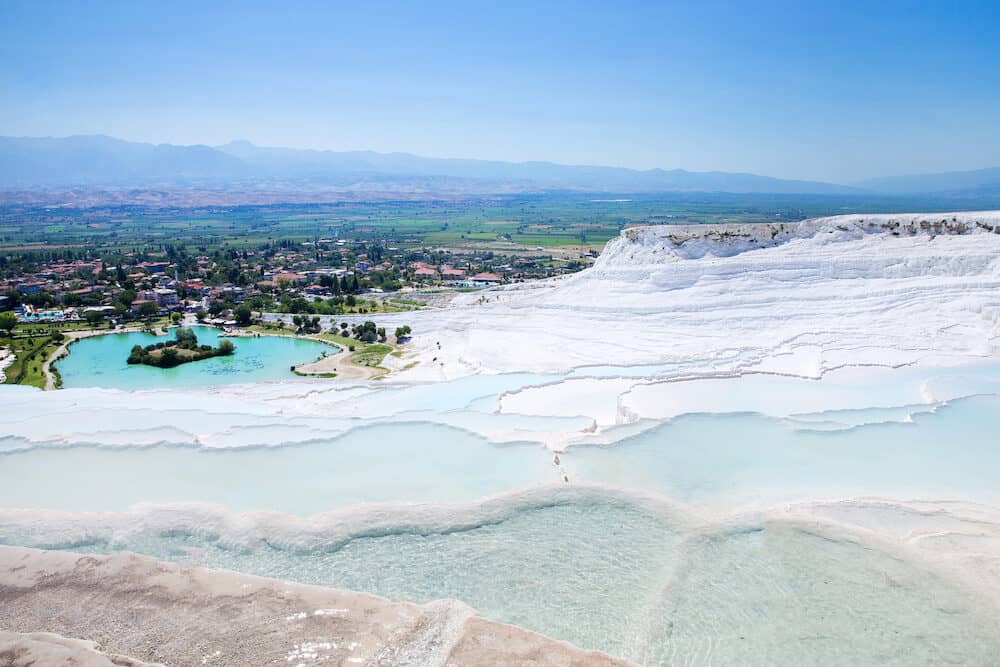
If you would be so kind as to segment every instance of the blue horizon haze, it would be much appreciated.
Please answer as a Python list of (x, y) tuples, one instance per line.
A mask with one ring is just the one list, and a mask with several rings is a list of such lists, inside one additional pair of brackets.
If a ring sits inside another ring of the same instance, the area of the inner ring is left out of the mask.
[(108, 135), (142, 142), (218, 145), (241, 138), (262, 146), (411, 153), (424, 156), (754, 173), (777, 177), (849, 183), (884, 176), (1000, 166), (1000, 7), (995, 3), (678, 3), (506, 3), (502, 7), (463, 3), (210, 3), (35, 3), (8, 0), (0, 8), (0, 136)]

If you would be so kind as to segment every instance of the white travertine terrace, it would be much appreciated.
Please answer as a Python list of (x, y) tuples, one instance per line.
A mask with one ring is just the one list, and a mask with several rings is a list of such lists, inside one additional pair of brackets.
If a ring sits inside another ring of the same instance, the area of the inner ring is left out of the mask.
[[(842, 216), (791, 223), (643, 227), (628, 229), (610, 243), (593, 267), (567, 278), (516, 285), (459, 296), (450, 308), (383, 316), (388, 327), (411, 322), (416, 334), (402, 358), (386, 358), (402, 370), (381, 384), (302, 383), (148, 392), (157, 405), (193, 413), (183, 420), (161, 408), (141, 411), (131, 393), (105, 390), (71, 390), (38, 396), (27, 390), (6, 399), (22, 406), (0, 417), (7, 449), (92, 443), (119, 445), (168, 443), (215, 447), (303, 442), (338, 436), (360, 425), (403, 420), (432, 421), (477, 433), (492, 441), (536, 441), (558, 450), (575, 443), (609, 442), (634, 432), (620, 427), (692, 412), (754, 411), (782, 418), (794, 413), (936, 404), (983, 390), (935, 381), (935, 372), (1000, 358), (1000, 212), (943, 214)], [(479, 396), (494, 402), (474, 413), (460, 409)], [(487, 375), (530, 372), (532, 378), (500, 377), (489, 383)], [(877, 397), (856, 390), (857, 386), (883, 386)], [(43, 416), (74, 413), (73, 425)]]
[[(416, 326), (420, 364), (407, 374), (411, 377), (452, 377), (468, 372), (561, 371), (588, 364), (627, 365), (684, 362), (703, 372), (713, 369), (718, 360), (740, 355), (739, 368), (776, 363), (782, 372), (811, 378), (828, 369), (851, 364), (890, 363), (895, 365), (955, 355), (980, 357), (1000, 353), (1000, 212), (944, 214), (839, 216), (798, 222), (751, 225), (653, 226), (628, 229), (609, 243), (592, 268), (563, 279), (461, 296), (467, 307), (443, 313), (423, 313)], [(443, 340), (440, 352), (433, 344)]]
[[(798, 488), (779, 465), (744, 479), (741, 458), (761, 458), (771, 440), (745, 452), (737, 446), (715, 451), (699, 440), (685, 459), (645, 459), (679, 472), (675, 478), (708, 488), (701, 500), (670, 514), (685, 536), (727, 535), (730, 525), (789, 528), (838, 543), (898, 562), (920, 564), (910, 586), (919, 590), (924, 568), (994, 606), (1000, 601), (1000, 520), (989, 487), (991, 452), (982, 433), (995, 426), (988, 411), (1000, 389), (1000, 212), (841, 216), (793, 223), (640, 227), (625, 230), (589, 269), (568, 277), (460, 295), (449, 308), (380, 316), (386, 328), (411, 323), (416, 334), (401, 358), (388, 357), (398, 372), (375, 384), (320, 380), (143, 392), (85, 389), (43, 393), (20, 387), (0, 387), (0, 452), (74, 446), (125, 447), (168, 445), (220, 449), (316, 443), (342, 453), (360, 450), (338, 446), (379, 426), (372, 448), (408, 438), (426, 453), (444, 439), (442, 426), (495, 442), (528, 441), (562, 452), (572, 445), (615, 443), (690, 413), (752, 413), (794, 428), (850, 429), (872, 423), (908, 422), (960, 398), (987, 397), (968, 408), (972, 421), (937, 421), (966, 428), (939, 450), (952, 466), (927, 466), (921, 456), (938, 457), (938, 440), (892, 431), (893, 441), (851, 450), (781, 450), (806, 463), (786, 470), (829, 467), (829, 479), (813, 474), (811, 488)], [(278, 511), (246, 514), (199, 504), (124, 508), (105, 513), (6, 506), (0, 512), (0, 528), (21, 545), (129, 544), (198, 527), (239, 548), (280, 545), (284, 550), (338, 548), (366, 535), (443, 534), (503, 524), (525, 513), (571, 501), (590, 506), (585, 452), (606, 450), (583, 447), (550, 464), (552, 452), (538, 452), (546, 472), (538, 486), (491, 496), (469, 480), (460, 503), (408, 496), (415, 481), (438, 493), (470, 476), (463, 450), (422, 469), (397, 450), (396, 460), (337, 460), (338, 472), (348, 476), (361, 465), (358, 483), (387, 491), (377, 504), (315, 508), (316, 515), (297, 518)], [(534, 655), (535, 639), (520, 644), (480, 619), (487, 641), (470, 644), (459, 664), (502, 662), (504, 647)], [(617, 459), (608, 466), (633, 474), (610, 482), (629, 504), (644, 493), (671, 495)], [(395, 609), (419, 626), (422, 614), (461, 607), (443, 602), (420, 607), (365, 600), (382, 611)], [(711, 503), (742, 479), (755, 488), (755, 502), (739, 507)], [(26, 624), (15, 631), (52, 630), (68, 637), (90, 637), (83, 620), (57, 628)], [(117, 570), (93, 583), (111, 601), (128, 580)], [(837, 494), (859, 469), (875, 472), (866, 491)], [(60, 651), (63, 642), (19, 636), (0, 639)], [(559, 665), (606, 659), (592, 654), (583, 658), (560, 644)], [(290, 659), (328, 649), (302, 637)], [(151, 561), (132, 561), (143, 580), (160, 576)], [(200, 574), (168, 569), (169, 577), (216, 585)], [(935, 496), (928, 486), (949, 474), (956, 485)], [(330, 608), (349, 607), (345, 592), (326, 592)], [(447, 654), (434, 645), (411, 653), (419, 660)], [(486, 477), (509, 473), (497, 459), (467, 459), (490, 462)], [(204, 610), (220, 609), (226, 596), (204, 595)], [(121, 568), (127, 561), (101, 558), (94, 568)], [(87, 559), (53, 564), (64, 575)], [(678, 447), (653, 430), (651, 444)], [(980, 485), (950, 497), (969, 477)], [(453, 629), (462, 623), (447, 614), (437, 620)], [(687, 556), (695, 565), (712, 565), (692, 550)], [(269, 588), (267, 605), (287, 602)], [(762, 565), (761, 586), (770, 586), (770, 570)], [(25, 552), (36, 571), (44, 557)], [(218, 638), (212, 650), (237, 650)], [(525, 461), (508, 449), (502, 462)], [(0, 566), (15, 553), (0, 547)], [(857, 468), (835, 466), (853, 455)], [(812, 551), (800, 557), (810, 572)], [(367, 637), (360, 625), (348, 634)], [(690, 550), (705, 541), (687, 540)]]

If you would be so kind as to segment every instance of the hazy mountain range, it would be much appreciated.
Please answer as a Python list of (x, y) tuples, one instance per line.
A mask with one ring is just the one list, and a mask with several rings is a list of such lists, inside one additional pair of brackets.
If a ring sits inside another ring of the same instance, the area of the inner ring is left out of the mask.
[(717, 192), (787, 194), (909, 194), (982, 189), (993, 194), (1000, 186), (1000, 169), (876, 179), (852, 185), (772, 178), (748, 173), (706, 172), (655, 169), (645, 170), (596, 166), (571, 166), (552, 163), (427, 158), (405, 153), (380, 153), (369, 151), (326, 151), (259, 147), (242, 140), (216, 147), (137, 143), (104, 136), (74, 136), (62, 138), (28, 138), (0, 137), (0, 186), (7, 189), (47, 187), (163, 187), (198, 184), (241, 188), (280, 187), (287, 189), (318, 187), (360, 191), (388, 191), (474, 193), (573, 190), (601, 192)]
[(994, 193), (1000, 188), (1000, 167), (976, 170), (877, 178), (856, 184), (861, 188), (891, 194), (936, 193), (945, 192), (971, 192), (979, 190)]

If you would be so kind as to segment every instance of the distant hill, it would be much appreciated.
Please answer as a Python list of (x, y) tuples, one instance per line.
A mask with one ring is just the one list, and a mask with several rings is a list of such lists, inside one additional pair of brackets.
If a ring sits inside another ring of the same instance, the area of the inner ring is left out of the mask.
[(73, 136), (64, 138), (22, 138), (0, 137), (0, 184), (10, 186), (57, 185), (122, 185), (145, 184), (160, 181), (181, 181), (191, 179), (230, 179), (249, 175), (247, 168), (239, 159), (207, 146), (181, 146), (134, 143), (103, 136)]
[(653, 169), (643, 170), (596, 166), (573, 166), (542, 162), (513, 163), (500, 161), (427, 158), (404, 153), (342, 152), (259, 147), (242, 140), (217, 147), (135, 143), (103, 136), (74, 136), (63, 138), (22, 138), (0, 137), (0, 187), (19, 188), (58, 186), (144, 186), (204, 183), (237, 185), (332, 186), (358, 191), (441, 191), (474, 193), (573, 190), (601, 192), (671, 192), (678, 191), (784, 194), (857, 194), (856, 188), (820, 182), (778, 179), (754, 174)]
[(889, 194), (912, 194), (945, 193), (967, 194), (996, 192), (1000, 187), (1000, 167), (976, 170), (948, 172), (879, 178), (865, 181), (856, 184), (858, 188)]

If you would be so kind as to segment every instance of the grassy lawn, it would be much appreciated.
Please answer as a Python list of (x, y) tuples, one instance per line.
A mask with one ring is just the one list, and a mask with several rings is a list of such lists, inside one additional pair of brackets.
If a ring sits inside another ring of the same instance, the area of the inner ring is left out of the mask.
[(48, 335), (26, 337), (0, 338), (0, 347), (12, 349), (16, 357), (14, 363), (6, 368), (5, 384), (20, 384), (33, 386), (44, 389), (46, 383), (42, 370), (42, 366), (45, 360), (58, 348), (61, 343), (55, 341)]
[(385, 344), (376, 343), (365, 345), (364, 349), (360, 349), (352, 354), (350, 358), (351, 362), (357, 365), (363, 366), (378, 367), (384, 358), (394, 350), (393, 346)]
[[(63, 322), (53, 322), (19, 323), (15, 331), (15, 335), (22, 336), (28, 335), (35, 336), (49, 335), (54, 332), (70, 332), (91, 331), (114, 332), (108, 326), (108, 321), (100, 321), (95, 326), (86, 321), (67, 321)], [(171, 326), (170, 317), (156, 317), (148, 320), (144, 319), (129, 320), (121, 323), (130, 328), (138, 327), (142, 328), (149, 327), (159, 330)]]
[[(51, 334), (65, 332), (99, 331), (103, 333), (114, 333), (104, 325), (96, 328), (85, 322), (64, 322), (60, 323), (22, 323), (17, 326), (13, 337), (0, 337), (0, 348), (11, 348), (15, 355), (15, 362), (6, 368), (4, 383), (29, 385), (44, 389), (46, 382), (42, 369), (43, 362), (63, 343), (53, 339)], [(158, 331), (170, 325), (170, 318), (157, 318), (150, 321), (135, 321), (127, 323), (131, 327), (141, 326), (154, 328)], [(55, 379), (56, 387), (61, 386), (61, 377), (54, 366), (49, 369)]]
[(85, 321), (68, 321), (64, 322), (19, 323), (16, 332), (21, 335), (29, 334), (34, 335), (44, 335), (56, 331), (76, 331), (93, 329), (92, 325)]

